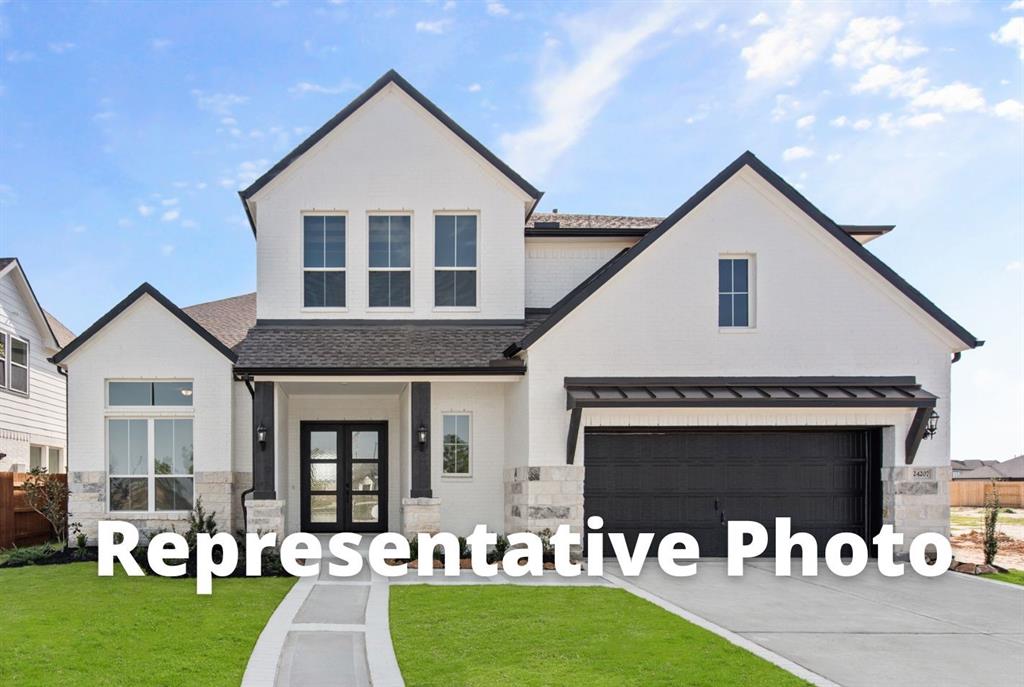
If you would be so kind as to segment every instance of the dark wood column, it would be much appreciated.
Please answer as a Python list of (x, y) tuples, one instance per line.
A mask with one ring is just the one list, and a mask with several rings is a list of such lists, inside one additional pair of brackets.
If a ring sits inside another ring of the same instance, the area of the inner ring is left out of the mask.
[[(431, 482), (431, 458), (430, 454), (431, 434), (431, 402), (430, 398), (431, 386), (429, 382), (411, 382), (411, 389), (411, 454), (411, 480), (410, 497), (414, 498), (427, 497), (432, 497)], [(421, 426), (427, 429), (427, 442), (421, 446), (419, 439), (419, 431)]]
[[(274, 400), (275, 386), (273, 382), (255, 382), (254, 386), (252, 430), (253, 476), (254, 499), (275, 499), (275, 438)], [(258, 437), (260, 426), (265, 430), (265, 441), (262, 447)]]

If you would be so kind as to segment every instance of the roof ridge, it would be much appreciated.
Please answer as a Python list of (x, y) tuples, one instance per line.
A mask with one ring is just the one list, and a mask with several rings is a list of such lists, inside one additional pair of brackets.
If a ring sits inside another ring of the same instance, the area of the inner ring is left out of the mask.
[(184, 310), (201, 306), (242, 298), (250, 296), (256, 296), (258, 291), (252, 291), (243, 294), (205, 301), (189, 305), (182, 308)]

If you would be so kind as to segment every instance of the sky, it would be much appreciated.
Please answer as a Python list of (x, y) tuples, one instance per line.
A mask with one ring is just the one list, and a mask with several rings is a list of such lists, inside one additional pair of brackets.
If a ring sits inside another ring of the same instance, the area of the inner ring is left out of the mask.
[(145, 280), (183, 306), (254, 290), (255, 245), (236, 194), (386, 71), (395, 69), (545, 194), (539, 210), (665, 216), (748, 148), (840, 224), (896, 224), (896, 231), (871, 243), (869, 248), (985, 343), (953, 366), (953, 458), (1006, 459), (1024, 451), (1024, 2), (695, 3), (329, 2), (196, 3), (0, 2), (0, 256), (19, 256), (43, 305), (79, 332)]

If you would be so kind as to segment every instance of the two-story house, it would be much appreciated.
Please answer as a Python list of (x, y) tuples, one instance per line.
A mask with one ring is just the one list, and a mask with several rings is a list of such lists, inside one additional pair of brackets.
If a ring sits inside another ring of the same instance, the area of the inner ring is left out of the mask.
[(840, 530), (872, 535), (885, 522), (908, 534), (948, 528), (950, 366), (962, 352), (981, 343), (861, 245), (892, 228), (838, 225), (749, 152), (743, 154), (665, 218), (534, 213), (541, 194), (395, 72), (389, 72), (239, 195), (257, 243), (257, 294), (181, 309), (145, 283), (54, 357), (69, 373), (71, 516), (94, 531), (97, 518), (119, 518), (158, 528), (181, 518), (196, 498), (236, 523), (255, 531), (469, 531), (479, 523), (501, 532), (571, 525), (580, 530), (589, 515), (602, 515), (605, 531), (687, 531), (698, 537), (703, 555), (722, 554), (726, 521), (792, 516), (795, 527), (825, 538)]
[(0, 258), (0, 471), (27, 471), (33, 468), (44, 468), (51, 473), (64, 472), (66, 445), (66, 380), (60, 369), (47, 359), (74, 338), (73, 334), (53, 316), (42, 308), (19, 261), (14, 258)]

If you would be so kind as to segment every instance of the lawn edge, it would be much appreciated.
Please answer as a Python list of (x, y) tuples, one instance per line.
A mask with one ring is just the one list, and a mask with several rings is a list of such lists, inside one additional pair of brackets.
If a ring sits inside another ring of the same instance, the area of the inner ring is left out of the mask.
[(667, 611), (689, 622), (713, 633), (735, 645), (818, 687), (841, 687), (840, 685), (810, 670), (805, 667), (706, 619), (682, 608), (658, 595), (650, 593), (615, 575), (605, 572), (603, 576), (614, 585)]

